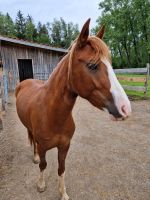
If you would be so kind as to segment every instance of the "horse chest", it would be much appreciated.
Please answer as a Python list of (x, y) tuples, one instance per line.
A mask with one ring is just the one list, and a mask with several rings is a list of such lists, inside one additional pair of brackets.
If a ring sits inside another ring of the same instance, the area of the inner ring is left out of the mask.
[(62, 144), (68, 144), (70, 141), (73, 135), (75, 130), (75, 126), (72, 118), (70, 118), (70, 119), (63, 123), (64, 124), (55, 123), (52, 121), (46, 122), (48, 123), (39, 124), (38, 129), (36, 124), (35, 129), (33, 128), (35, 131), (35, 136), (37, 139), (39, 141), (45, 145), (47, 149), (55, 147)]

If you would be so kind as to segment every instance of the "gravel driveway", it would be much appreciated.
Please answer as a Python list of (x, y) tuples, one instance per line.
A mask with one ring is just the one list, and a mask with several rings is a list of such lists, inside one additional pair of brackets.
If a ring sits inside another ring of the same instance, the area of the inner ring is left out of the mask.
[[(132, 117), (125, 121), (117, 122), (111, 121), (108, 113), (100, 111), (92, 106), (85, 100), (79, 98), (74, 108), (73, 113), (76, 124), (76, 130), (66, 162), (66, 181), (67, 191), (71, 200), (150, 200), (150, 101), (136, 101), (132, 102), (132, 106), (133, 112)], [(15, 108), (15, 101), (14, 96), (11, 96), (11, 103), (8, 107), (6, 115), (3, 120), (4, 125), (4, 129), (0, 134), (0, 200), (60, 200), (58, 189), (57, 174), (57, 150), (53, 149), (47, 153), (47, 158), (48, 164), (46, 172), (46, 178), (47, 188), (44, 193), (38, 193), (36, 189), (36, 183), (39, 173), (38, 165), (33, 164), (32, 159), (32, 149), (28, 142), (26, 130), (18, 119)]]

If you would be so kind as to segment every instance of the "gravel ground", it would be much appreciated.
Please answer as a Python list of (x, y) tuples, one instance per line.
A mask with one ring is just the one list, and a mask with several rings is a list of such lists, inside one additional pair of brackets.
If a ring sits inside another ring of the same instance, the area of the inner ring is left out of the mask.
[[(119, 122), (111, 121), (108, 113), (100, 111), (92, 106), (85, 100), (79, 98), (74, 108), (73, 113), (76, 124), (76, 130), (66, 162), (66, 181), (67, 191), (71, 200), (146, 200), (150, 200), (150, 101), (136, 101), (132, 102), (133, 114), (128, 120)], [(47, 188), (44, 193), (38, 193), (36, 189), (36, 183), (39, 173), (38, 165), (33, 164), (32, 159), (33, 150), (30, 146), (27, 137), (26, 130), (18, 119), (15, 108), (15, 100), (12, 95), (11, 101), (3, 120), (4, 129), (0, 134), (0, 200), (60, 200), (58, 189), (57, 172), (57, 150), (53, 149), (47, 153), (47, 158), (48, 164), (46, 172), (46, 178)]]

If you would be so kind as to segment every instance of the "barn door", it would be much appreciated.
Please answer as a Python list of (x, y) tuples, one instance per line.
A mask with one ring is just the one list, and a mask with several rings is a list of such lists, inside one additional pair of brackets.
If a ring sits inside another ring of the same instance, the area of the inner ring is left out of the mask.
[(19, 74), (20, 82), (26, 79), (28, 79), (33, 78), (33, 74), (32, 61), (31, 59), (18, 59), (18, 64)]

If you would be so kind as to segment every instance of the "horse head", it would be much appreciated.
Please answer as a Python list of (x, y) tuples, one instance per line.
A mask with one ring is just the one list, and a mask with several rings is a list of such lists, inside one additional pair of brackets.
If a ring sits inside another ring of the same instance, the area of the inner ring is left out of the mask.
[(70, 86), (75, 93), (80, 96), (86, 99), (95, 106), (100, 109), (106, 108), (109, 112), (116, 119), (124, 119), (128, 117), (131, 113), (131, 107), (130, 102), (124, 90), (118, 81), (112, 67), (111, 62), (111, 57), (109, 49), (102, 39), (104, 32), (104, 26), (100, 28), (100, 29), (96, 36), (89, 36), (89, 29), (90, 19), (88, 19), (84, 25), (78, 37), (74, 42), (70, 48), (69, 53), (69, 68), (68, 73)]

